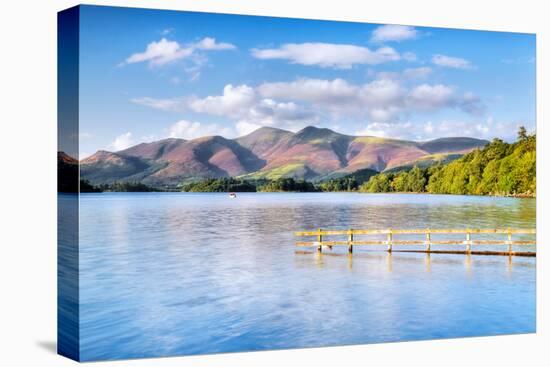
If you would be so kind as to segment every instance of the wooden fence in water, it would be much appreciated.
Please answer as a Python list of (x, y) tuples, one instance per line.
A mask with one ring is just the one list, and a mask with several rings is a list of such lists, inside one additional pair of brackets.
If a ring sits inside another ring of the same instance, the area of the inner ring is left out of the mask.
[[(392, 252), (394, 246), (411, 246), (416, 245), (424, 246), (424, 249), (416, 249), (404, 250), (410, 252), (444, 253), (482, 254), (499, 255), (537, 256), (535, 251), (513, 251), (513, 246), (536, 245), (536, 239), (513, 240), (511, 235), (536, 235), (536, 229), (521, 229), (503, 228), (499, 229), (375, 229), (359, 230), (355, 229), (341, 230), (330, 230), (302, 231), (293, 233), (298, 237), (316, 237), (316, 241), (297, 241), (295, 246), (310, 247), (316, 247), (318, 252), (322, 252), (323, 247), (348, 246), (348, 252), (352, 254), (354, 246), (382, 245), (387, 246), (387, 251)], [(472, 251), (472, 246), (507, 246), (507, 251)], [(462, 250), (433, 250), (434, 245), (441, 245), (464, 246)], [(505, 239), (472, 239), (473, 235), (481, 235), (485, 236), (490, 235), (506, 235)], [(446, 235), (462, 235), (466, 235), (464, 240), (454, 238), (450, 239), (433, 239), (432, 235), (439, 237)], [(393, 237), (398, 235), (421, 236), (425, 239), (406, 240)], [(386, 235), (386, 240), (365, 239), (365, 236)], [(326, 240), (330, 236), (346, 236), (346, 240)]]

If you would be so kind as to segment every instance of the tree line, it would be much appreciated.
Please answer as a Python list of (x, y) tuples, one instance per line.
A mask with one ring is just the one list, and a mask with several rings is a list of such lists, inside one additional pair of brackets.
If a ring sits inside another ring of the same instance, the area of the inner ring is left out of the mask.
[(210, 178), (204, 179), (200, 181), (189, 183), (183, 186), (182, 191), (189, 192), (256, 192), (257, 190), (255, 185), (245, 180), (238, 179), (229, 177), (225, 177), (221, 178)]
[(182, 191), (189, 192), (277, 192), (281, 191), (294, 192), (313, 192), (318, 191), (312, 183), (304, 180), (296, 180), (292, 178), (282, 178), (274, 180), (268, 180), (264, 179), (258, 180), (248, 180), (229, 177), (221, 178), (208, 178), (200, 181), (189, 183), (183, 186)]
[(189, 192), (328, 192), (357, 191), (362, 183), (378, 172), (369, 169), (369, 173), (367, 177), (364, 173), (360, 175), (352, 174), (338, 178), (333, 178), (314, 183), (303, 179), (297, 179), (289, 177), (285, 177), (272, 180), (266, 179), (261, 179), (251, 180), (228, 177), (220, 178), (209, 178), (183, 185), (182, 191)]
[(106, 184), (94, 185), (87, 180), (80, 180), (80, 192), (84, 193), (97, 192), (148, 192), (161, 191), (154, 188), (139, 182), (115, 182), (110, 184)]
[(529, 135), (524, 127), (519, 128), (517, 141), (510, 144), (496, 138), (482, 149), (477, 149), (450, 163), (424, 168), (415, 167), (408, 171), (403, 171), (395, 173), (381, 173), (370, 178), (370, 180), (359, 187), (360, 192), (422, 192), (442, 194), (522, 196), (536, 196), (536, 134)]

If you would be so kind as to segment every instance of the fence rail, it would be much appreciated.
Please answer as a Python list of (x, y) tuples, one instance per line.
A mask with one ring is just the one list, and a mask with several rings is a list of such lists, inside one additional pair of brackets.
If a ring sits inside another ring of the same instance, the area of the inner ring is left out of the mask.
[[(466, 246), (464, 253), (472, 253), (472, 246), (479, 245), (495, 245), (499, 246), (508, 245), (508, 251), (495, 252), (495, 254), (501, 254), (518, 255), (523, 253), (513, 252), (513, 246), (536, 245), (536, 239), (520, 240), (512, 240), (512, 235), (516, 234), (531, 235), (536, 235), (536, 229), (516, 229), (508, 228), (486, 229), (428, 229), (375, 229), (359, 230), (355, 229), (341, 230), (327, 230), (319, 229), (315, 231), (300, 231), (294, 233), (296, 237), (307, 237), (316, 236), (316, 241), (300, 241), (296, 242), (296, 246), (309, 247), (317, 247), (317, 251), (322, 252), (323, 245), (331, 248), (339, 245), (348, 246), (348, 252), (353, 253), (353, 246), (360, 245), (387, 245), (387, 251), (391, 252), (394, 245), (424, 245), (426, 249), (422, 252), (434, 252), (431, 247), (433, 245), (462, 245)], [(479, 235), (498, 234), (507, 235), (506, 239), (497, 239), (493, 240), (481, 239), (472, 239), (472, 235)], [(450, 239), (445, 239), (433, 240), (431, 236), (434, 235), (449, 235), (463, 234), (466, 236), (464, 240)], [(424, 235), (424, 240), (413, 240), (395, 239), (393, 235)], [(370, 235), (386, 235), (386, 240), (369, 240), (365, 239), (357, 240), (354, 236), (368, 236)], [(326, 240), (325, 236), (347, 236), (347, 240)]]

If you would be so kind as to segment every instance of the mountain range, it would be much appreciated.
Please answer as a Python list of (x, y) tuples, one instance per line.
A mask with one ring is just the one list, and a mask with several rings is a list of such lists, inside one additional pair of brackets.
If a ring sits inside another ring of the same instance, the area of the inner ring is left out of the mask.
[(445, 162), (455, 159), (472, 150), (486, 145), (488, 141), (479, 139), (462, 137), (441, 138), (424, 142), (420, 142), (365, 136), (354, 136), (341, 134), (326, 128), (309, 126), (295, 133), (271, 127), (262, 127), (247, 135), (234, 139), (227, 139), (221, 136), (208, 136), (190, 140), (170, 138), (148, 143), (142, 143), (117, 152), (100, 151), (80, 161), (80, 177), (94, 184), (111, 183), (117, 181), (136, 181), (153, 186), (174, 186), (201, 178), (240, 177), (252, 179), (290, 177), (315, 181), (342, 176), (366, 168), (381, 171), (395, 170), (416, 165), (426, 166), (439, 162)]

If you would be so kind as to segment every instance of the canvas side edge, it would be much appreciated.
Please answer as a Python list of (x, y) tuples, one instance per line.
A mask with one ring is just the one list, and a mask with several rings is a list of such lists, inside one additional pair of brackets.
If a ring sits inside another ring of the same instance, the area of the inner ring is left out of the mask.
[(57, 351), (60, 355), (79, 361), (80, 357), (79, 254), (79, 94), (79, 26), (80, 8), (76, 6), (58, 13), (58, 57), (57, 76), (58, 88), (57, 92), (58, 126), (58, 150), (57, 154), (58, 174), (57, 212), (58, 217), (57, 264)]

